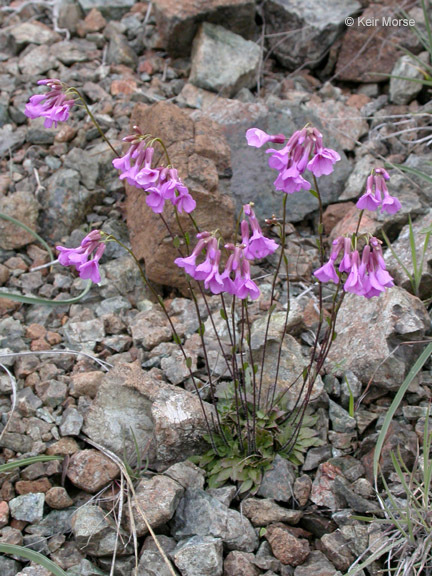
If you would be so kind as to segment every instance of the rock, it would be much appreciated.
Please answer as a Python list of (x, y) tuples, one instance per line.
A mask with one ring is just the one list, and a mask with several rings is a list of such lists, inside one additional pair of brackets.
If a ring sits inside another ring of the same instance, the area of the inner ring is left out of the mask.
[[(275, 191), (273, 183), (277, 175), (276, 171), (268, 168), (268, 156), (264, 151), (248, 146), (245, 136), (246, 130), (253, 126), (272, 134), (283, 133), (288, 139), (295, 130), (301, 129), (307, 122), (313, 123), (323, 134), (324, 145), (337, 150), (342, 159), (336, 165), (333, 173), (320, 179), (320, 190), (324, 205), (337, 201), (344, 187), (351, 170), (350, 164), (337, 141), (335, 127), (342, 131), (341, 123), (327, 121), (327, 127), (322, 126), (325, 119), (319, 114), (315, 114), (314, 107), (319, 108), (321, 104), (311, 105), (306, 111), (304, 106), (290, 104), (273, 96), (268, 97), (265, 104), (261, 102), (246, 104), (236, 100), (219, 99), (215, 101), (215, 96), (211, 95), (212, 100), (207, 109), (203, 105), (203, 114), (211, 119), (220, 123), (231, 149), (231, 160), (233, 169), (231, 183), (231, 192), (235, 199), (238, 211), (246, 203), (251, 201), (255, 203), (254, 209), (258, 218), (262, 220), (274, 214), (281, 217), (282, 209), (282, 194)], [(318, 209), (318, 203), (309, 193), (290, 194), (287, 207), (289, 222), (302, 221), (305, 217)], [(353, 121), (352, 135), (356, 133), (355, 126), (364, 126), (364, 121)], [(332, 111), (328, 118), (336, 117)], [(346, 114), (351, 113), (347, 107)], [(359, 117), (356, 110), (354, 116)]]
[[(23, 191), (19, 191), (6, 196), (0, 197), (0, 212), (12, 217), (26, 225), (33, 230), (37, 231), (37, 222), (40, 206), (33, 194)], [(14, 224), (3, 219), (0, 219), (0, 244), (4, 250), (14, 250), (22, 247), (34, 241), (33, 235)]]
[[(401, 286), (406, 290), (413, 291), (411, 283), (403, 268), (403, 266), (413, 275), (413, 261), (410, 240), (410, 228), (407, 224), (402, 230), (397, 239), (392, 243), (392, 247), (402, 264), (402, 267), (389, 250), (385, 253), (385, 259), (388, 270), (397, 284)], [(421, 298), (426, 298), (432, 289), (432, 242), (429, 241), (424, 255), (423, 268), (421, 272), (418, 293)], [(429, 227), (432, 219), (432, 209), (426, 215), (415, 220), (412, 225), (417, 258), (418, 264), (421, 260), (425, 241), (425, 235), (421, 232)]]
[(19, 58), (18, 65), (22, 73), (33, 77), (37, 75), (42, 75), (46, 73), (50, 70), (57, 67), (57, 61), (55, 57), (48, 46), (43, 44), (25, 52), (25, 54)]
[[(137, 576), (173, 576), (171, 571), (162, 557), (159, 551), (156, 550), (144, 549), (141, 554), (138, 567)], [(160, 537), (158, 534), (158, 540)]]
[(309, 576), (312, 574), (315, 576), (338, 576), (338, 573), (335, 567), (326, 557), (321, 551), (317, 550), (316, 551), (312, 551), (307, 559), (302, 565), (297, 567), (294, 572), (294, 576)]
[(306, 108), (318, 116), (321, 120), (324, 128), (335, 137), (339, 145), (339, 147), (346, 151), (352, 151), (357, 146), (357, 142), (361, 137), (369, 132), (369, 127), (367, 121), (359, 115), (356, 109), (346, 105), (339, 101), (329, 100), (322, 102), (316, 95), (306, 104)]
[(25, 142), (27, 129), (25, 127), (21, 127), (15, 130), (12, 130), (12, 124), (8, 124), (1, 128), (0, 129), (0, 158), (2, 158), (7, 154), (19, 147)]
[(345, 188), (339, 199), (344, 201), (359, 198), (365, 189), (367, 178), (370, 174), (372, 169), (376, 167), (377, 162), (373, 156), (366, 154), (357, 160), (345, 186)]
[(79, 24), (83, 17), (83, 15), (80, 6), (73, 0), (59, 0), (58, 5), (58, 26), (63, 29), (67, 29), (71, 33), (75, 33)]
[(297, 566), (304, 563), (310, 552), (309, 544), (306, 539), (298, 538), (292, 534), (285, 528), (283, 524), (273, 524), (268, 527), (265, 536), (271, 547), (274, 556), (284, 565)]
[(200, 21), (223, 25), (233, 32), (247, 38), (252, 36), (255, 26), (255, 4), (250, 0), (210, 0), (204, 3), (198, 3), (191, 0), (185, 0), (180, 4), (174, 0), (156, 0), (154, 4), (158, 31), (167, 50), (173, 56), (189, 56), (190, 49)]
[(0, 556), (0, 571), (3, 576), (16, 576), (16, 575), (20, 569), (20, 564), (16, 561), (12, 559), (5, 556)]
[[(392, 353), (399, 342), (422, 339), (430, 324), (425, 308), (419, 299), (409, 294), (400, 288), (395, 287), (388, 290), (378, 298), (364, 299), (352, 294), (347, 294), (339, 312), (337, 327), (338, 336), (333, 344), (327, 359), (328, 362), (339, 362), (343, 357), (348, 367), (366, 385), (372, 377), (374, 385), (390, 390), (397, 390), (404, 376), (418, 356), (416, 346), (401, 346), (396, 354)], [(358, 315), (358, 307), (361, 301), (362, 313)], [(375, 342), (372, 347), (369, 342)]]
[(257, 547), (258, 541), (254, 530), (250, 522), (238, 512), (230, 509), (223, 505), (220, 501), (201, 490), (187, 489), (177, 508), (172, 524), (172, 534), (177, 539), (188, 538), (194, 536), (210, 536), (221, 539), (229, 550), (239, 550), (251, 552)]
[(325, 506), (334, 511), (344, 506), (345, 500), (336, 494), (334, 487), (335, 480), (338, 476), (342, 476), (341, 470), (337, 467), (327, 462), (319, 465), (318, 470), (312, 485), (311, 501), (320, 506)]
[(103, 372), (95, 371), (73, 374), (71, 378), (70, 394), (75, 397), (79, 397), (85, 395), (94, 398), (101, 383), (103, 378)]
[[(392, 14), (388, 4), (373, 3), (363, 11), (360, 23), (358, 18), (354, 18), (354, 25), (347, 29), (342, 41), (342, 45), (337, 60), (335, 77), (339, 80), (366, 83), (386, 82), (401, 52), (392, 40), (395, 33), (395, 27), (381, 25), (373, 27), (367, 26), (363, 23), (369, 19), (378, 19), (378, 22), (382, 22), (382, 18), (388, 19)], [(409, 27), (397, 26), (398, 46), (407, 45), (407, 40), (414, 36)], [(370, 36), (373, 29), (374, 35)]]
[[(200, 154), (195, 151), (194, 130), (195, 125), (192, 119), (175, 105), (161, 102), (152, 106), (137, 105), (133, 112), (131, 121), (133, 125), (144, 127), (146, 131), (161, 138), (167, 147), (171, 162), (175, 167), (197, 203), (197, 207), (193, 215), (202, 230), (212, 230), (216, 223), (225, 239), (230, 239), (234, 229), (234, 206), (230, 196), (221, 192), (218, 188), (217, 162)], [(161, 219), (153, 213), (142, 199), (142, 191), (126, 185), (127, 196), (126, 205), (127, 221), (133, 250), (137, 257), (145, 259), (147, 275), (151, 281), (185, 289), (187, 285), (184, 272), (173, 263), (178, 253), (173, 246), (171, 237)], [(173, 212), (167, 204), (163, 216), (175, 236), (179, 233)], [(184, 214), (179, 216), (183, 227), (190, 235), (195, 246), (195, 231), (188, 216)], [(142, 226), (142, 222), (146, 222), (146, 226)], [(202, 138), (199, 146), (202, 148)]]
[(32, 21), (28, 22), (23, 22), (11, 28), (10, 33), (14, 39), (18, 48), (21, 49), (28, 44), (35, 44), (40, 45), (47, 44), (49, 45), (60, 40), (60, 36), (46, 25), (38, 21)]
[(20, 480), (15, 483), (15, 490), (19, 495), (23, 495), (33, 493), (45, 493), (51, 488), (51, 484), (48, 478), (44, 477), (36, 480)]
[(143, 512), (148, 522), (152, 528), (156, 528), (167, 523), (173, 516), (184, 491), (181, 485), (175, 481), (163, 475), (158, 475), (148, 480), (141, 480), (137, 486), (131, 502), (134, 517), (136, 532), (139, 537), (148, 533), (148, 528), (141, 515), (140, 510)]
[(242, 88), (253, 88), (256, 83), (261, 51), (258, 45), (253, 42), (245, 40), (240, 36), (229, 31), (223, 27), (208, 23), (204, 23), (200, 27), (193, 44), (191, 73), (189, 79), (191, 83), (201, 88), (215, 92), (223, 96), (233, 96)]
[(41, 493), (29, 493), (12, 499), (9, 503), (11, 517), (17, 520), (22, 520), (31, 523), (39, 522), (43, 517), (43, 510), (45, 498), (45, 494)]
[(176, 565), (181, 572), (182, 576), (222, 576), (223, 568), (223, 547), (222, 540), (208, 536), (193, 536), (192, 538), (180, 541), (172, 553), (172, 557)]
[(63, 413), (61, 423), (59, 427), (61, 436), (75, 436), (79, 435), (83, 424), (83, 417), (77, 409), (73, 406), (69, 406)]
[(301, 507), (306, 506), (310, 496), (312, 488), (312, 480), (306, 473), (301, 476), (296, 478), (293, 489), (293, 494), (295, 502)]
[(289, 502), (293, 495), (293, 486), (295, 478), (295, 470), (293, 465), (285, 459), (278, 455), (276, 455), (270, 469), (265, 471), (258, 493), (258, 495), (266, 498), (270, 498), (278, 501)]
[(83, 154), (82, 150), (73, 147), (64, 158), (63, 165), (64, 168), (70, 169), (78, 171), (81, 183), (89, 190), (94, 190), (99, 177), (99, 166), (97, 158), (92, 154)]
[[(87, 505), (79, 508), (73, 515), (71, 525), (76, 544), (83, 553), (98, 557), (101, 556), (112, 555), (115, 548), (119, 556), (132, 552), (132, 546), (127, 544), (128, 540), (127, 534), (111, 520), (104, 510), (97, 506), (93, 505)], [(117, 543), (117, 532), (120, 531), (120, 536)]]
[[(311, 68), (316, 68), (327, 53), (329, 49), (342, 34), (344, 27), (345, 19), (359, 11), (361, 7), (357, 1), (329, 0), (319, 5), (311, 1), (291, 0), (270, 0), (264, 5), (265, 11), (266, 31), (269, 35), (269, 41), (272, 51), (284, 66), (291, 70), (306, 65)], [(293, 36), (297, 30), (302, 30), (301, 34), (296, 34), (293, 42)], [(286, 39), (280, 36), (285, 33)]]
[[(391, 457), (391, 453), (397, 454), (400, 450), (401, 457), (406, 467), (410, 470), (414, 463), (416, 453), (417, 437), (414, 431), (401, 421), (396, 422), (394, 420), (390, 425), (382, 448), (379, 462), (380, 472), (387, 478), (394, 470), (394, 465)], [(374, 483), (373, 468), (373, 463), (375, 448), (375, 444), (370, 436), (369, 439), (371, 445), (364, 455), (361, 459), (365, 469), (365, 475), (370, 483)]]
[(301, 511), (284, 508), (276, 504), (273, 500), (269, 499), (248, 498), (242, 502), (241, 509), (242, 513), (248, 518), (249, 518), (254, 526), (265, 526), (272, 523), (279, 522), (286, 522), (293, 525), (297, 524), (303, 515)]
[(100, 11), (93, 7), (86, 16), (83, 22), (80, 22), (78, 29), (78, 34), (84, 36), (88, 33), (100, 32), (104, 29), (107, 23), (105, 19), (102, 15)]
[(166, 342), (171, 340), (173, 335), (170, 326), (169, 322), (165, 314), (158, 308), (153, 308), (139, 313), (131, 320), (130, 328), (134, 344), (148, 350), (153, 348), (162, 342)]
[(354, 561), (355, 558), (351, 551), (348, 541), (344, 537), (338, 529), (337, 531), (322, 536), (321, 541), (322, 549), (324, 553), (336, 568), (345, 573)]
[(96, 493), (119, 475), (119, 468), (112, 460), (100, 452), (94, 449), (88, 449), (76, 452), (71, 457), (67, 471), (67, 476), (74, 485), (87, 492), (92, 493)]
[(73, 505), (73, 501), (68, 494), (65, 488), (61, 487), (51, 487), (46, 494), (45, 501), (48, 506), (53, 509), (62, 509), (67, 508)]
[(224, 576), (258, 576), (261, 572), (253, 562), (255, 559), (252, 554), (236, 551), (232, 551), (226, 556), (224, 563)]
[(333, 401), (329, 399), (329, 417), (332, 424), (332, 429), (337, 432), (351, 432), (355, 431), (356, 427), (356, 422), (355, 418), (351, 417), (347, 411), (343, 409), (340, 405)]
[(0, 529), (6, 526), (9, 522), (9, 506), (7, 502), (5, 501), (0, 501)]
[(24, 568), (15, 575), (17, 576), (51, 576), (51, 571), (38, 564), (34, 564), (28, 566)]
[(302, 468), (303, 471), (309, 471), (314, 469), (318, 467), (322, 463), (326, 461), (330, 458), (332, 454), (330, 445), (325, 445), (323, 446), (313, 447), (308, 450), (306, 457), (305, 462)]
[(368, 500), (355, 493), (349, 486), (347, 482), (341, 477), (336, 477), (334, 483), (334, 489), (336, 494), (344, 498), (349, 508), (358, 513), (367, 514), (379, 513), (380, 509), (376, 503)]
[[(392, 77), (390, 80), (390, 101), (399, 105), (409, 104), (419, 93), (424, 85), (416, 80), (423, 80), (424, 76), (422, 72), (419, 68), (419, 63), (409, 56), (406, 55), (399, 58), (392, 71)], [(429, 56), (428, 52), (423, 52), (417, 57), (427, 63)]]
[(109, 39), (110, 37), (107, 54), (107, 61), (109, 64), (120, 65), (124, 65), (135, 69), (138, 59), (137, 55), (129, 45), (125, 36), (116, 32), (117, 31), (111, 29)]
[(218, 500), (223, 504), (228, 507), (230, 507), (232, 501), (235, 497), (237, 493), (237, 489), (236, 486), (226, 484), (219, 488), (207, 489), (206, 492), (210, 495)]
[(109, 20), (118, 20), (133, 7), (135, 0), (78, 0), (80, 6), (85, 13), (87, 13), (91, 10), (96, 9), (106, 18)]
[(80, 175), (78, 171), (70, 168), (60, 168), (51, 175), (44, 183), (45, 189), (40, 193), (41, 203), (43, 208), (42, 227), (45, 236), (49, 237), (54, 241), (60, 241), (66, 235), (71, 233), (77, 226), (81, 225), (85, 215), (101, 197), (101, 190), (96, 190), (90, 191), (80, 186)]
[(200, 468), (191, 462), (187, 460), (186, 461), (177, 463), (169, 467), (163, 474), (178, 482), (182, 487), (196, 489), (194, 488), (203, 489), (205, 478), (205, 472)]
[(37, 409), (42, 406), (42, 401), (34, 393), (31, 388), (27, 387), (17, 392), (17, 408), (22, 415), (27, 417), (35, 414)]
[(97, 342), (101, 341), (105, 337), (104, 322), (100, 319), (94, 319), (80, 322), (74, 322), (73, 319), (65, 323), (64, 330), (65, 339), (71, 344), (75, 346), (93, 350), (95, 347)]
[[(153, 372), (142, 372), (138, 362), (133, 364), (119, 364), (105, 376), (94, 401), (85, 417), (83, 432), (90, 438), (113, 451), (121, 458), (135, 456), (135, 446), (131, 433), (132, 429), (141, 449), (147, 452), (150, 467), (165, 468), (199, 451), (202, 445), (202, 435), (208, 431), (201, 409), (200, 403), (196, 396), (156, 379)], [(206, 410), (211, 411), (210, 406), (204, 403)]]

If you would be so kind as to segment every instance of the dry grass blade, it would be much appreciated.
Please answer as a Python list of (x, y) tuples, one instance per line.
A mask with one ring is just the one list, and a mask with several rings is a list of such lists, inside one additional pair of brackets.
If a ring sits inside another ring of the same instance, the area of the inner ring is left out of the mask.
[(4, 370), (8, 376), (11, 384), (12, 390), (12, 404), (11, 408), (6, 424), (3, 429), (0, 435), (0, 442), (7, 429), (10, 422), (16, 406), (17, 393), (17, 389), (15, 377), (13, 375), (5, 365), (0, 363), (0, 368)]
[(62, 350), (54, 349), (53, 350), (35, 351), (9, 352), (4, 353), (0, 351), (0, 358), (23, 356), (49, 355), (53, 355), (66, 354), (78, 356), (83, 356), (88, 358), (99, 364), (104, 370), (109, 371), (109, 369), (113, 367), (113, 365), (90, 354), (83, 351), (78, 351), (67, 349)]
[[(134, 486), (125, 466), (121, 459), (115, 454), (109, 450), (97, 443), (84, 436), (78, 436), (84, 441), (97, 449), (113, 461), (119, 468), (126, 481), (128, 488), (132, 497), (136, 497)], [(136, 509), (143, 520), (147, 528), (155, 543), (157, 548), (168, 568), (172, 576), (177, 576), (170, 561), (165, 553), (158, 540), (142, 509), (136, 500)], [(130, 500), (128, 498), (128, 503), (131, 521), (133, 522), (133, 517)], [(136, 538), (136, 531), (133, 529), (134, 538)]]

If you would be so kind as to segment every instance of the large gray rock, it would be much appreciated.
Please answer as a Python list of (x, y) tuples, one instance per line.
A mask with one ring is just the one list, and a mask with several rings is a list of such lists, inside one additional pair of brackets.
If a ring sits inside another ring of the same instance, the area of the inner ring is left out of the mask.
[[(83, 432), (92, 439), (113, 451), (123, 459), (125, 451), (128, 457), (136, 456), (132, 432), (135, 436), (141, 450), (146, 451), (151, 468), (165, 469), (173, 463), (181, 461), (200, 450), (205, 445), (201, 437), (208, 431), (199, 401), (196, 396), (174, 386), (167, 384), (156, 378), (154, 372), (143, 372), (138, 362), (131, 364), (119, 364), (106, 375), (99, 387), (97, 395), (85, 417)], [(209, 414), (212, 407), (204, 403)]]
[(180, 569), (182, 576), (222, 576), (223, 570), (223, 544), (221, 539), (208, 536), (193, 536), (192, 538), (180, 541), (172, 554), (173, 559), (177, 567)]
[[(401, 105), (408, 104), (417, 96), (422, 89), (424, 85), (418, 81), (425, 78), (419, 67), (419, 63), (409, 56), (405, 55), (399, 58), (392, 71), (392, 76), (390, 80), (390, 98), (391, 102)], [(429, 54), (425, 52), (418, 56), (424, 61), (427, 62), (429, 58)]]
[[(273, 52), (283, 65), (290, 69), (294, 69), (304, 64), (312, 68), (317, 67), (330, 48), (342, 33), (345, 25), (345, 18), (354, 14), (361, 9), (360, 3), (354, 0), (325, 0), (318, 3), (311, 0), (269, 0), (264, 4), (266, 23), (266, 32), (269, 36), (269, 42)], [(281, 35), (286, 34), (285, 40)]]
[(194, 42), (192, 54), (192, 66), (189, 81), (199, 87), (219, 93), (223, 96), (232, 96), (242, 88), (253, 88), (256, 83), (261, 54), (259, 46), (253, 42), (245, 40), (240, 36), (229, 31), (221, 26), (205, 23), (200, 28)]
[(430, 327), (430, 319), (424, 306), (420, 300), (397, 286), (388, 290), (378, 298), (367, 299), (353, 294), (346, 294), (337, 319), (336, 330), (338, 336), (334, 342), (328, 356), (329, 365), (339, 366), (342, 371), (344, 365), (349, 366), (351, 371), (366, 385), (372, 378), (374, 385), (392, 390), (397, 390), (406, 374), (417, 357), (419, 349), (415, 346), (401, 346), (393, 353), (396, 347), (403, 342), (422, 339), (425, 333)]
[[(230, 146), (232, 166), (231, 191), (239, 211), (246, 202), (254, 201), (256, 214), (261, 220), (275, 214), (280, 217), (282, 210), (283, 193), (275, 191), (273, 184), (277, 176), (277, 172), (268, 167), (268, 156), (263, 149), (253, 148), (247, 145), (245, 134), (249, 128), (256, 127), (272, 134), (283, 133), (288, 139), (295, 130), (299, 130), (309, 122), (318, 128), (323, 134), (324, 145), (334, 149), (340, 154), (341, 160), (335, 164), (333, 173), (319, 179), (319, 186), (324, 205), (337, 201), (344, 188), (347, 179), (351, 171), (351, 166), (339, 143), (335, 138), (335, 126), (329, 124), (324, 128), (320, 114), (315, 114), (313, 105), (306, 110), (303, 106), (295, 105), (272, 96), (265, 103), (244, 103), (237, 100), (217, 99), (213, 94), (210, 102), (201, 94), (198, 99), (203, 98), (202, 114), (221, 124), (223, 132)], [(297, 222), (303, 220), (306, 216), (318, 210), (318, 202), (307, 190), (289, 195), (287, 206), (289, 222)], [(308, 180), (310, 175), (305, 171), (304, 176)], [(340, 123), (338, 127), (342, 130)]]
[(240, 550), (248, 552), (254, 551), (258, 544), (258, 539), (249, 520), (238, 512), (228, 508), (219, 501), (202, 490), (187, 489), (183, 498), (178, 506), (172, 525), (172, 534), (177, 539), (188, 538), (195, 535), (202, 536), (211, 536), (221, 539), (229, 550)]
[(175, 0), (155, 0), (154, 3), (157, 27), (158, 31), (167, 50), (172, 56), (185, 56), (189, 55), (193, 39), (195, 35), (200, 22), (209, 22), (215, 24), (221, 24), (230, 30), (247, 38), (251, 37), (255, 28), (255, 2), (251, 0), (183, 0), (179, 2)]

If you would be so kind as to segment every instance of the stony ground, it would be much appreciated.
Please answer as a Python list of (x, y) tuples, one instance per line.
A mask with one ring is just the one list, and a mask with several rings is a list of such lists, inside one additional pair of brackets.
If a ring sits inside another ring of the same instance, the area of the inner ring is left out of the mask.
[[(395, 392), (424, 346), (420, 341), (429, 335), (432, 247), (426, 251), (419, 299), (411, 294), (409, 280), (389, 252), (385, 257), (398, 285), (380, 297), (365, 302), (350, 294), (341, 308), (336, 340), (322, 378), (317, 382), (312, 401), (323, 445), (309, 450), (300, 470), (278, 456), (256, 496), (240, 501), (235, 486), (206, 490), (204, 473), (185, 458), (202, 450), (205, 427), (198, 400), (168, 324), (150, 291), (144, 290), (132, 259), (116, 244), (110, 244), (102, 260), (102, 282), (76, 303), (53, 306), (23, 304), (0, 298), (0, 394), (2, 463), (33, 455), (61, 455), (65, 459), (31, 465), (0, 476), (0, 543), (22, 544), (43, 553), (71, 575), (109, 574), (116, 549), (115, 575), (134, 575), (134, 544), (130, 529), (132, 516), (139, 558), (138, 576), (170, 575), (137, 508), (143, 509), (166, 553), (182, 576), (342, 575), (375, 538), (379, 527), (353, 520), (352, 513), (372, 513), (379, 508), (372, 485), (372, 458), (378, 431)], [(184, 278), (171, 263), (175, 254), (165, 232), (133, 189), (126, 190), (111, 165), (112, 154), (82, 110), (74, 110), (68, 123), (48, 131), (39, 120), (29, 121), (22, 111), (39, 78), (56, 77), (81, 89), (108, 138), (121, 150), (121, 140), (135, 124), (165, 140), (170, 156), (198, 203), (197, 219), (203, 228), (219, 227), (228, 238), (234, 225), (236, 207), (253, 200), (260, 220), (280, 212), (281, 197), (272, 191), (273, 174), (267, 169), (265, 154), (247, 147), (243, 133), (252, 126), (288, 135), (310, 121), (322, 130), (326, 142), (342, 156), (333, 175), (322, 179), (327, 242), (356, 228), (355, 199), (361, 194), (370, 169), (389, 161), (432, 174), (427, 137), (430, 133), (430, 96), (421, 84), (386, 78), (378, 73), (420, 76), (398, 47), (398, 42), (426, 59), (422, 47), (409, 29), (344, 27), (344, 19), (359, 12), (366, 17), (395, 14), (393, 2), (329, 2), (331, 12), (306, 1), (287, 8), (277, 0), (262, 5), (251, 0), (206, 1), (62, 0), (55, 2), (4, 2), (0, 14), (0, 210), (34, 229), (52, 245), (76, 246), (91, 227), (98, 227), (132, 246), (164, 300), (208, 400), (208, 387), (194, 306), (185, 293)], [(282, 356), (283, 380), (288, 382), (305, 367), (318, 317), (311, 273), (317, 266), (317, 206), (308, 194), (289, 197), (288, 251), (293, 302)], [(62, 266), (41, 267), (50, 257), (31, 235), (0, 219), (0, 289), (59, 301), (77, 297), (86, 284)], [(419, 251), (424, 242), (422, 232), (431, 222), (432, 186), (413, 172), (408, 176), (393, 167), (389, 187), (404, 207), (396, 216), (372, 214), (363, 218), (362, 229), (377, 235), (385, 230), (406, 267), (412, 269), (407, 221), (412, 218)], [(427, 365), (412, 384), (391, 428), (384, 450), (383, 468), (391, 476), (390, 450), (399, 446), (407, 465), (412, 464), (422, 435), (432, 382), (431, 365)], [(253, 268), (263, 296), (250, 307), (254, 351), (260, 351), (275, 259)], [(222, 327), (218, 298), (210, 297), (208, 311), (200, 300), (213, 375), (223, 383), (226, 370), (214, 345), (209, 309)], [(46, 576), (47, 570), (16, 558), (0, 556), (1, 575)], [(128, 462), (137, 474), (134, 497), (129, 508), (118, 466), (107, 451)], [(281, 275), (271, 337), (276, 342), (281, 334), (287, 285)], [(353, 418), (348, 413), (350, 391), (357, 400), (370, 385)], [(405, 5), (421, 29), (422, 16), (418, 1)], [(13, 378), (17, 381), (17, 406), (11, 417)], [(269, 366), (274, 362), (277, 348), (269, 346)], [(132, 430), (143, 459), (140, 470)]]

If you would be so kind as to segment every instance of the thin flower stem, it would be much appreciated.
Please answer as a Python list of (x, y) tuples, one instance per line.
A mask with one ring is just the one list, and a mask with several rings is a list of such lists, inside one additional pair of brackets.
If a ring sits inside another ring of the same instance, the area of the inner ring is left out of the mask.
[(148, 280), (144, 271), (139, 261), (131, 249), (121, 241), (114, 236), (110, 234), (105, 236), (107, 241), (111, 240), (115, 242), (128, 252), (128, 253), (133, 259), (138, 268), (142, 280), (144, 284), (152, 293), (155, 297), (168, 321), (175, 340), (179, 347), (183, 356), (197, 394), (210, 436), (212, 437), (212, 432), (201, 396), (200, 396), (198, 387), (194, 376), (188, 361), (188, 357), (169, 314), (162, 299)]
[(241, 310), (242, 310), (240, 344), (239, 348), (240, 352), (241, 368), (241, 374), (244, 394), (245, 414), (246, 429), (247, 435), (247, 439), (248, 455), (254, 452), (252, 448), (252, 442), (250, 425), (248, 403), (247, 385), (246, 376), (246, 372), (244, 369), (244, 352), (243, 348), (245, 324), (244, 308), (242, 304)]
[(252, 372), (252, 388), (253, 396), (252, 419), (252, 444), (251, 451), (254, 452), (256, 451), (256, 413), (258, 408), (257, 403), (257, 395), (256, 378), (254, 362), (253, 354), (251, 344), (251, 324), (249, 318), (248, 308), (246, 300), (242, 300), (242, 306), (245, 311), (246, 324), (247, 328), (247, 339), (249, 351), (250, 361)]
[(106, 142), (113, 152), (116, 157), (120, 157), (120, 155), (113, 146), (110, 141), (105, 135), (100, 125), (94, 116), (90, 109), (81, 93), (75, 88), (71, 86), (68, 91), (75, 94), (82, 103), (88, 115), (104, 141)]
[[(277, 279), (281, 266), (285, 250), (286, 217), (286, 208), (288, 196), (285, 193), (283, 200), (283, 213), (281, 235), (281, 253), (279, 259), (273, 278), (271, 293), (269, 312), (266, 325), (263, 347), (259, 385), (258, 394), (258, 404), (260, 406), (262, 389), (264, 369), (268, 335), (273, 309), (273, 304), (275, 297), (275, 290)], [(269, 390), (267, 390), (266, 401), (266, 405), (268, 405), (269, 395)]]

